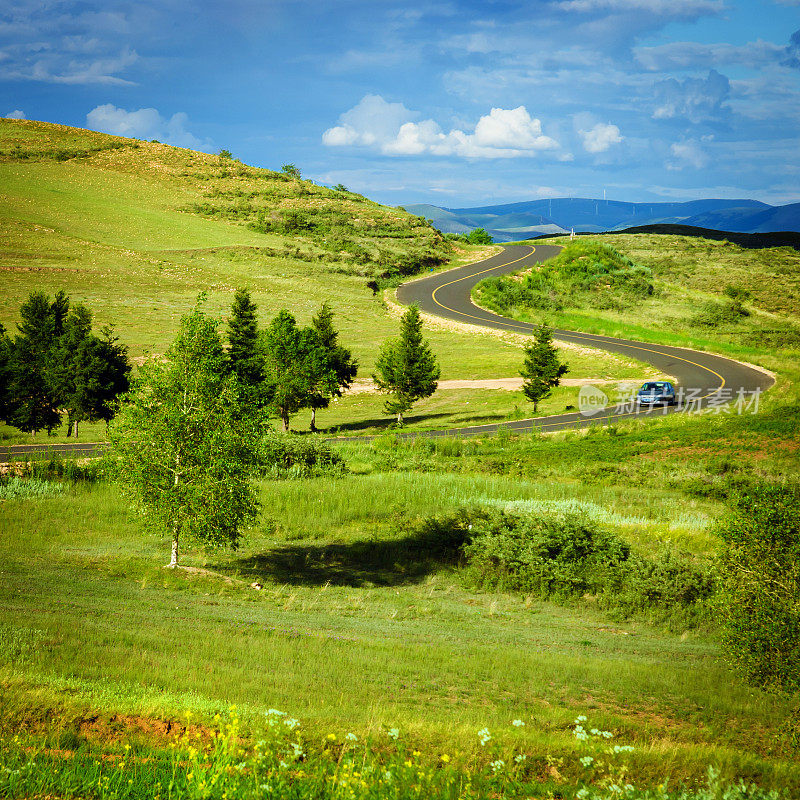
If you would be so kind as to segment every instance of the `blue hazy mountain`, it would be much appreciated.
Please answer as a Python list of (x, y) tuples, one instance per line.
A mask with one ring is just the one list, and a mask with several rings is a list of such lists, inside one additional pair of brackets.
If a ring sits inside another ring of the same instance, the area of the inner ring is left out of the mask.
[(429, 218), (444, 233), (463, 233), (477, 227), (483, 227), (498, 241), (512, 241), (550, 233), (568, 232), (573, 228), (578, 232), (601, 232), (655, 224), (674, 224), (741, 232), (800, 231), (800, 203), (783, 206), (772, 206), (758, 201), (741, 199), (727, 200), (713, 199), (674, 203), (634, 203), (576, 198), (556, 198), (499, 205), (464, 208), (444, 208), (423, 204), (404, 206), (408, 211)]

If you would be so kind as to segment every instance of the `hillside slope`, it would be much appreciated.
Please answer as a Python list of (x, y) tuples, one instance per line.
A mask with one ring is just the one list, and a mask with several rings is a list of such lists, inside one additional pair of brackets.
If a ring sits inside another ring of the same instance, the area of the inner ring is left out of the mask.
[(178, 317), (191, 307), (198, 292), (207, 292), (211, 310), (224, 312), (236, 287), (248, 284), (265, 314), (286, 306), (305, 319), (327, 298), (351, 323), (385, 317), (366, 285), (369, 278), (390, 282), (404, 275), (448, 262), (454, 255), (450, 244), (422, 219), (398, 209), (385, 207), (344, 189), (334, 190), (270, 170), (250, 167), (230, 158), (39, 122), (0, 120), (0, 264), (3, 274), (0, 321), (12, 330), (20, 303), (33, 288), (52, 293), (61, 287), (96, 311), (99, 322), (114, 321), (135, 355), (161, 350), (173, 334)]

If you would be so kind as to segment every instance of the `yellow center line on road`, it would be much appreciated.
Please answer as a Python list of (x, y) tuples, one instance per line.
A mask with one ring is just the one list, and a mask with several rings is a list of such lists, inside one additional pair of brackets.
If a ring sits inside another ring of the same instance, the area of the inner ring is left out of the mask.
[[(672, 353), (639, 346), (626, 344), (621, 342), (615, 342), (616, 346), (644, 352), (649, 352), (673, 358), (695, 366), (716, 376), (721, 382), (719, 386), (707, 394), (697, 399), (701, 400), (719, 392), (725, 387), (726, 382), (723, 376), (714, 370), (696, 362), (676, 355)], [(499, 267), (495, 266), (472, 274), (461, 277), (437, 287), (432, 293), (431, 297), (435, 304), (448, 311), (464, 317), (484, 322), (491, 321), (484, 318), (469, 314), (446, 306), (437, 299), (436, 295), (439, 290), (454, 284), (487, 273)], [(530, 327), (513, 323), (499, 317), (496, 324), (502, 324), (510, 328), (530, 332)], [(597, 338), (570, 332), (570, 337), (592, 342), (596, 345), (601, 344)], [(531, 252), (502, 266), (507, 266), (522, 261), (535, 253), (536, 248), (531, 246)]]

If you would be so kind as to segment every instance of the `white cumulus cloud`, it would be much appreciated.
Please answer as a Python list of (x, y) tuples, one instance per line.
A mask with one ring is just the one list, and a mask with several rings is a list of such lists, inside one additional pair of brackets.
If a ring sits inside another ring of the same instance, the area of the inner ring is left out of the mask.
[(694, 123), (718, 119), (725, 116), (730, 111), (724, 104), (730, 95), (730, 83), (727, 77), (712, 69), (706, 79), (688, 78), (682, 82), (672, 78), (656, 84), (655, 89), (657, 104), (653, 114), (653, 119), (664, 119), (685, 118)]
[(386, 142), (395, 137), (403, 124), (419, 116), (408, 109), (401, 103), (389, 103), (380, 96), (368, 94), (354, 107), (340, 116), (338, 125), (325, 131), (323, 135), (323, 143), (329, 146), (345, 146), (349, 145), (372, 146)]
[(674, 160), (667, 164), (668, 169), (675, 170), (681, 170), (688, 167), (696, 169), (701, 169), (708, 165), (709, 159), (707, 155), (700, 146), (697, 140), (688, 139), (684, 141), (672, 144), (670, 150)]
[(587, 130), (580, 130), (579, 133), (582, 139), (584, 149), (590, 153), (599, 153), (607, 151), (611, 146), (621, 143), (623, 139), (620, 133), (620, 129), (616, 125), (603, 123), (599, 123)]
[(211, 141), (199, 139), (187, 130), (188, 116), (181, 111), (168, 118), (163, 117), (156, 108), (145, 108), (134, 111), (128, 111), (110, 104), (99, 105), (87, 114), (87, 124), (90, 129), (122, 136), (152, 140), (153, 139), (176, 146), (205, 151), (214, 150)]
[(6, 119), (25, 120), (27, 115), (21, 110), (17, 109), (8, 113), (5, 117)]
[(326, 146), (358, 146), (376, 149), (387, 155), (413, 155), (456, 156), (468, 158), (511, 158), (559, 148), (558, 142), (543, 134), (540, 120), (532, 117), (524, 105), (513, 109), (492, 108), (488, 114), (480, 117), (471, 133), (455, 128), (445, 132), (436, 121), (430, 119), (414, 121), (420, 115), (409, 110), (401, 103), (390, 103), (376, 95), (367, 95), (353, 108), (341, 115), (337, 125), (324, 131), (322, 139)]

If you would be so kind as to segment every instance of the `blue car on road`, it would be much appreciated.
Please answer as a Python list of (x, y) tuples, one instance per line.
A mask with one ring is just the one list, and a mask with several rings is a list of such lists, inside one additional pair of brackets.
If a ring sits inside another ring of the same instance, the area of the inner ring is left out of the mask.
[(637, 403), (641, 405), (653, 405), (657, 404), (677, 405), (677, 398), (674, 385), (667, 381), (646, 381), (638, 391), (636, 399)]

